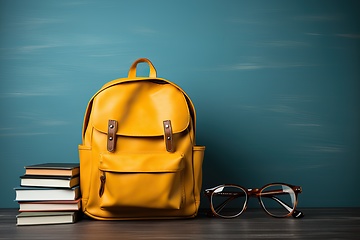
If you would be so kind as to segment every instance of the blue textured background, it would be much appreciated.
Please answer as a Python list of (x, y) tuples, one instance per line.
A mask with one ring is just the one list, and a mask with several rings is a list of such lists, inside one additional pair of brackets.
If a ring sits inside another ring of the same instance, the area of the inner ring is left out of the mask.
[[(299, 205), (305, 207), (360, 206), (359, 178), (360, 162), (360, 28), (359, 1), (190, 1), (106, 1), (0, 0), (0, 178), (1, 190), (0, 207), (17, 207), (13, 188), (19, 185), (19, 176), (24, 173), (24, 165), (46, 162), (78, 162), (77, 146), (80, 142), (83, 116), (88, 100), (102, 85), (113, 79), (126, 76), (130, 64), (139, 57), (146, 57), (152, 60), (160, 77), (166, 78), (181, 86), (191, 97), (196, 107), (198, 119), (197, 143), (207, 147), (203, 168), (203, 187), (209, 187), (222, 183), (235, 183), (249, 187), (259, 187), (269, 182), (282, 181), (303, 186), (304, 191), (301, 195)], [(145, 66), (141, 71), (146, 74)]]

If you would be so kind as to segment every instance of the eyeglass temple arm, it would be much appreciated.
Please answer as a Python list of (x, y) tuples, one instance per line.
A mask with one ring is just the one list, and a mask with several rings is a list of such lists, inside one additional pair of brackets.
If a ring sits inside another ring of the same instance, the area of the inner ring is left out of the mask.
[[(283, 192), (281, 191), (273, 191), (270, 193), (271, 192), (266, 192), (265, 197), (269, 197), (271, 198), (277, 202), (289, 212), (293, 211), (291, 210), (293, 209), (284, 202), (278, 198), (272, 195), (270, 196), (266, 196), (272, 194), (278, 194)], [(218, 206), (215, 208), (216, 212), (220, 212), (226, 205), (229, 202), (240, 196), (242, 196), (245, 194), (237, 193), (235, 194), (234, 194), (230, 197), (224, 201)], [(296, 218), (301, 218), (305, 215), (300, 211), (296, 210), (294, 210), (292, 214), (293, 217)]]
[[(238, 197), (246, 195), (242, 193), (232, 193), (229, 198), (228, 198), (219, 205), (214, 209), (216, 212), (220, 212), (228, 203), (229, 202), (233, 200)], [(229, 193), (225, 195), (224, 195), (221, 193), (215, 193), (218, 195), (229, 196)], [(213, 189), (209, 189), (207, 190), (211, 190)]]
[[(269, 197), (276, 201), (290, 213), (292, 210), (290, 206), (289, 206), (284, 202), (278, 198), (274, 196), (267, 196), (265, 197)], [(300, 218), (304, 217), (304, 214), (302, 212), (295, 209), (294, 210), (292, 214), (293, 217), (296, 218)]]
[(216, 212), (220, 212), (228, 203), (229, 202), (233, 200), (238, 196), (234, 195), (230, 197), (224, 201), (218, 206), (217, 206), (215, 210)]

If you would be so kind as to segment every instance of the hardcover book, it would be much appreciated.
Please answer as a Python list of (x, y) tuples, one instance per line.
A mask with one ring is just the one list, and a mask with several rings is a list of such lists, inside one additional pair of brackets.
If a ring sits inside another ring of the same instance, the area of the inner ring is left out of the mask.
[(21, 186), (27, 186), (44, 187), (48, 187), (71, 188), (75, 186), (79, 185), (80, 179), (79, 175), (71, 177), (72, 176), (61, 176), (41, 175), (22, 175), (24, 176), (20, 176), (21, 180)]
[(62, 200), (75, 200), (79, 198), (80, 196), (80, 191), (79, 186), (77, 186), (69, 189), (63, 188), (54, 188), (32, 187), (19, 187), (15, 188), (16, 193), (16, 197), (15, 201), (41, 201)]
[(19, 214), (16, 216), (17, 220), (17, 225), (30, 225), (49, 224), (57, 224), (68, 223), (72, 223), (76, 222), (77, 218), (77, 212), (72, 211), (70, 212), (23, 212)]
[(43, 201), (19, 202), (19, 210), (20, 212), (31, 211), (76, 211), (80, 209), (81, 205), (81, 200), (80, 198), (76, 200), (69, 200), (55, 201), (57, 200), (49, 201)]
[(39, 175), (68, 176), (72, 176), (79, 175), (80, 171), (80, 167), (79, 163), (44, 163), (42, 164), (38, 164), (25, 166), (25, 175)]

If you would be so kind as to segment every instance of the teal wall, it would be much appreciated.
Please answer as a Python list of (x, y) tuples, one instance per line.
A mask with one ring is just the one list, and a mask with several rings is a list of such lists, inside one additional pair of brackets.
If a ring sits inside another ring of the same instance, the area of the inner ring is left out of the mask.
[(153, 61), (160, 77), (166, 78), (181, 86), (191, 97), (196, 107), (198, 119), (197, 142), (207, 147), (203, 168), (203, 187), (209, 187), (222, 183), (235, 183), (248, 187), (259, 187), (270, 182), (281, 181), (304, 186), (299, 205), (303, 207), (360, 207), (359, 177), (360, 163), (360, 26), (360, 1), (315, 1), (311, 0), (283, 1), (258, 0), (248, 1), (165, 1), (116, 1), (0, 0), (0, 178), (1, 190), (0, 207), (17, 207), (13, 187), (19, 186), (19, 176), (24, 173), (24, 165), (46, 162), (61, 162), (78, 161), (77, 146), (80, 142), (83, 116), (88, 100), (103, 84), (113, 79), (126, 76), (130, 65), (136, 58), (147, 57)]

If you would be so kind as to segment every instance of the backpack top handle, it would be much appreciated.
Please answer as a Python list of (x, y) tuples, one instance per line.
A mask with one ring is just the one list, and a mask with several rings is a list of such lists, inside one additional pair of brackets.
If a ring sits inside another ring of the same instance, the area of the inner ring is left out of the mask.
[(147, 63), (149, 66), (150, 71), (149, 73), (149, 77), (152, 78), (157, 78), (157, 74), (156, 70), (154, 66), (150, 60), (146, 58), (139, 58), (132, 64), (128, 73), (128, 78), (136, 78), (136, 72), (137, 64), (143, 62)]

